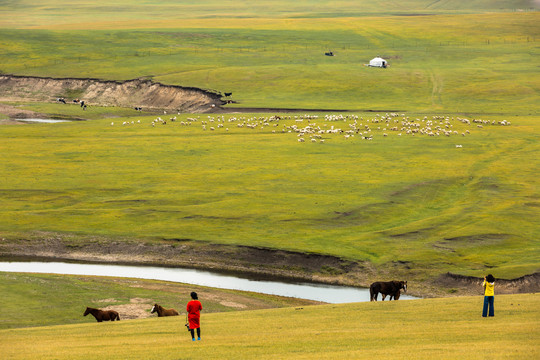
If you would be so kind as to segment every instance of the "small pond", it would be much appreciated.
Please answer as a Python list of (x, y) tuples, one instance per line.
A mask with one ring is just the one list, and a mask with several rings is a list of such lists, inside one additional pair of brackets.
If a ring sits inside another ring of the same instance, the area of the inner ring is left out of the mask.
[[(90, 264), (58, 262), (0, 262), (0, 271), (7, 272), (19, 272), (65, 274), (80, 275), (107, 276), (160, 280), (198, 285), (217, 288), (247, 291), (313, 300), (331, 303), (338, 303), (361, 302), (369, 301), (369, 289), (343, 286), (328, 285), (302, 282), (291, 282), (256, 280), (206, 271), (193, 269), (160, 267), (152, 266), (137, 266)], [(402, 294), (400, 300), (417, 299), (414, 297)]]
[(42, 123), (54, 123), (69, 122), (69, 120), (51, 119), (42, 119), (32, 118), (28, 118), (26, 119), (17, 119), (17, 121), (25, 122)]

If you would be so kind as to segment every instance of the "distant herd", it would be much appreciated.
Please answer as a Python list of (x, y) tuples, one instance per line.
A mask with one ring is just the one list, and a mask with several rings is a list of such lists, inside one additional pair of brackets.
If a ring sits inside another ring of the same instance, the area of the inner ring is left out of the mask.
[[(387, 113), (382, 115), (378, 114), (371, 118), (366, 119), (353, 114), (341, 115), (284, 115), (262, 116), (239, 116), (209, 115), (205, 118), (196, 116), (177, 121), (177, 116), (166, 118), (157, 117), (149, 123), (153, 127), (170, 123), (176, 123), (180, 125), (189, 126), (199, 123), (203, 131), (217, 132), (221, 130), (228, 132), (232, 126), (240, 128), (257, 129), (261, 130), (270, 129), (272, 133), (296, 133), (298, 142), (314, 142), (323, 143), (337, 135), (347, 139), (355, 138), (365, 140), (372, 140), (377, 136), (387, 137), (393, 134), (397, 136), (464, 137), (469, 136), (475, 127), (480, 131), (486, 126), (511, 126), (510, 122), (506, 120), (497, 121), (493, 120), (473, 119), (443, 115), (425, 116), (421, 118), (412, 118), (403, 113)], [(140, 120), (134, 121), (123, 121), (122, 125), (126, 126), (145, 123)], [(283, 123), (284, 120), (294, 120), (294, 124)], [(116, 125), (112, 121), (111, 126)]]
[[(378, 294), (380, 293), (383, 302), (388, 295), (390, 300), (398, 300), (402, 289), (405, 293), (407, 290), (407, 281), (398, 281), (395, 280), (387, 282), (375, 282), (370, 285), (370, 301), (377, 301)], [(84, 316), (90, 314), (94, 316), (97, 322), (110, 321), (119, 321), (120, 317), (118, 312), (113, 310), (105, 310), (87, 307), (83, 315)], [(158, 317), (173, 316), (178, 316), (179, 314), (177, 310), (173, 309), (167, 309), (156, 303), (155, 302), (150, 312), (152, 313), (157, 313)]]

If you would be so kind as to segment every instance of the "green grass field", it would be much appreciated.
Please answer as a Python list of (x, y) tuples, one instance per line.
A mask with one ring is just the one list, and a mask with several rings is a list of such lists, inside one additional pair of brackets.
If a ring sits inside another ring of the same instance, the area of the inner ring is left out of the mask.
[[(155, 116), (95, 120), (80, 122), (1, 127), (0, 152), (10, 155), (0, 165), (0, 172), (11, 175), (0, 179), (3, 206), (0, 210), (3, 237), (8, 239), (31, 238), (42, 232), (162, 241), (179, 238), (237, 245), (248, 245), (329, 254), (354, 260), (369, 261), (383, 268), (398, 261), (415, 264), (407, 275), (421, 280), (448, 271), (480, 276), (489, 269), (499, 277), (512, 278), (537, 271), (539, 229), (536, 221), (538, 204), (538, 158), (538, 119), (534, 117), (511, 117), (512, 126), (465, 124), (457, 120), (435, 120), (435, 126), (448, 126), (459, 134), (450, 136), (401, 135), (389, 128), (406, 122), (401, 115), (386, 122), (372, 114), (360, 114), (359, 120), (327, 121), (323, 115), (309, 123), (322, 129), (361, 127), (369, 126), (374, 140), (362, 140), (360, 135), (346, 139), (344, 134), (323, 134), (326, 143), (298, 142), (298, 133), (288, 129), (293, 126), (308, 126), (308, 120), (281, 120), (251, 128), (237, 126), (254, 115), (203, 116), (189, 126), (180, 124), (195, 115), (179, 115), (177, 121), (154, 127), (150, 125)], [(425, 124), (424, 117), (411, 115), (410, 120)], [(502, 121), (502, 117), (491, 117), (489, 121)], [(76, 247), (77, 237), (69, 237)], [(64, 108), (56, 104), (59, 113)], [(125, 120), (134, 124), (122, 125)]]
[(87, 323), (96, 321), (92, 316), (82, 317), (87, 306), (101, 309), (111, 307), (119, 312), (122, 320), (147, 317), (158, 317), (149, 313), (156, 302), (166, 308), (175, 308), (185, 318), (185, 307), (190, 298), (190, 291), (196, 291), (205, 301), (204, 310), (206, 314), (218, 312), (240, 312), (270, 308), (302, 306), (310, 305), (317, 302), (248, 292), (219, 289), (161, 281), (120, 278), (43, 274), (26, 274), (0, 272), (0, 290), (2, 297), (0, 304), (3, 310), (0, 314), (0, 329)]
[[(0, 72), (11, 74), (62, 77), (87, 77), (118, 80), (148, 77), (160, 82), (233, 93), (232, 99), (241, 107), (421, 111), (526, 115), (538, 113), (539, 73), (534, 61), (538, 56), (538, 12), (517, 10), (531, 10), (526, 1), (465, 1), (435, 2), (418, 0), (389, 5), (382, 1), (347, 1), (338, 3), (323, 1), (302, 1), (294, 4), (281, 1), (237, 8), (237, 2), (209, 1), (192, 4), (162, 1), (155, 4), (123, 1), (113, 5), (100, 1), (64, 5), (45, 1), (18, 7), (8, 4), (3, 6), (5, 16), (0, 28), (3, 50), (0, 54)], [(385, 57), (392, 66), (384, 70), (363, 66), (378, 54)], [(337, 53), (334, 57), (323, 56), (328, 49)]]
[(87, 324), (67, 325), (20, 329), (0, 330), (0, 350), (4, 359), (234, 359), (374, 359), (533, 359), (539, 356), (539, 298), (537, 294), (495, 296), (495, 318), (481, 318), (482, 296), (456, 298), (314, 306), (212, 314), (202, 314), (202, 341), (192, 342), (185, 329), (183, 318), (157, 318), (98, 324), (89, 320)]
[[(538, 217), (539, 90), (538, 3), (524, 0), (413, 0), (275, 1), (243, 2), (223, 0), (181, 1), (21, 1), (0, 2), (0, 74), (121, 80), (143, 77), (164, 83), (230, 92), (237, 107), (351, 110), (360, 120), (326, 121), (322, 112), (308, 124), (326, 129), (370, 126), (373, 140), (324, 133), (323, 140), (299, 142), (293, 126), (306, 127), (308, 120), (289, 119), (252, 128), (236, 126), (249, 118), (268, 118), (271, 114), (234, 114), (212, 122), (207, 115), (183, 114), (173, 124), (150, 126), (155, 117), (124, 109), (92, 106), (83, 114), (78, 106), (22, 102), (15, 105), (59, 118), (88, 118), (81, 123), (0, 125), (0, 240), (7, 244), (53, 235), (76, 247), (94, 235), (100, 241), (124, 240), (176, 244), (172, 238), (320, 253), (370, 263), (379, 275), (428, 282), (446, 271), (479, 277), (490, 271), (498, 278), (512, 278), (538, 271), (540, 237)], [(203, 313), (203, 341), (192, 343), (185, 330), (183, 318), (131, 320), (98, 324), (82, 315), (79, 307), (126, 304), (134, 297), (160, 300), (172, 308), (190, 286), (140, 281), (135, 289), (130, 281), (64, 276), (7, 274), (1, 275), (0, 352), (5, 359), (396, 359), (532, 359), (540, 356), (538, 294), (496, 296), (496, 318), (481, 319), (482, 296), (408, 301), (309, 306), (276, 298), (201, 288), (201, 299), (210, 313)], [(458, 134), (436, 136), (399, 134), (389, 128), (403, 126), (405, 116), (425, 129), (427, 120)], [(389, 60), (390, 68), (383, 70), (363, 66), (377, 54)], [(383, 122), (370, 111), (398, 112), (397, 123)], [(458, 118), (493, 120), (481, 128), (460, 122)], [(283, 308), (234, 312), (234, 303), (249, 304), (247, 309)], [(449, 116), (448, 124), (432, 117), (437, 115)], [(190, 117), (198, 119), (189, 126), (180, 125)], [(506, 119), (512, 126), (496, 125)], [(330, 49), (336, 56), (323, 56)]]
[[(372, 142), (334, 137), (321, 146), (297, 143), (295, 135), (278, 131), (295, 123), (294, 119), (281, 122), (275, 135), (269, 127), (254, 131), (232, 125), (230, 131), (202, 131), (200, 118), (193, 127), (172, 126), (149, 128), (151, 117), (142, 117), (130, 110), (93, 107), (83, 114), (77, 106), (29, 103), (23, 107), (60, 117), (85, 116), (93, 121), (50, 125), (8, 126), (0, 128), (0, 151), (7, 155), (0, 168), (5, 175), (0, 181), (3, 205), (0, 209), (2, 235), (9, 239), (31, 238), (42, 232), (150, 239), (183, 238), (230, 244), (250, 245), (329, 254), (373, 263), (380, 268), (396, 262), (415, 264), (409, 276), (423, 278), (448, 271), (481, 276), (488, 268), (507, 278), (538, 271), (538, 130), (539, 78), (535, 60), (538, 54), (538, 13), (523, 1), (409, 1), (382, 7), (382, 2), (352, 2), (302, 1), (289, 8), (286, 2), (236, 7), (230, 2), (117, 2), (90, 1), (71, 6), (46, 1), (2, 4), (5, 16), (0, 24), (2, 44), (0, 72), (55, 77), (93, 77), (116, 80), (147, 77), (166, 83), (232, 92), (237, 106), (398, 110), (413, 119), (442, 114), (451, 117), (459, 137), (383, 137), (384, 129), (371, 125), (376, 136)], [(472, 134), (459, 138), (466, 127), (456, 117), (512, 121), (512, 126), (469, 127)], [(387, 70), (368, 68), (361, 65), (379, 53), (392, 63)], [(120, 122), (142, 120), (141, 126), (121, 127)], [(338, 54), (334, 58), (322, 55), (329, 48)], [(111, 128), (109, 116), (121, 116)], [(372, 120), (375, 114), (357, 112), (361, 116)], [(334, 125), (318, 119), (321, 126)]]

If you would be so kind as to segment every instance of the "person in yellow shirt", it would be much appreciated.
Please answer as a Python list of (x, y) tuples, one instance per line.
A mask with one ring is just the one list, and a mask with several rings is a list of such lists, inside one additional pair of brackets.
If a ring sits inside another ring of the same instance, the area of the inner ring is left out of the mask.
[(482, 317), (488, 317), (488, 308), (489, 310), (489, 316), (492, 317), (494, 316), (494, 284), (495, 278), (490, 274), (486, 276), (485, 275), (483, 284), (484, 290), (484, 301)]

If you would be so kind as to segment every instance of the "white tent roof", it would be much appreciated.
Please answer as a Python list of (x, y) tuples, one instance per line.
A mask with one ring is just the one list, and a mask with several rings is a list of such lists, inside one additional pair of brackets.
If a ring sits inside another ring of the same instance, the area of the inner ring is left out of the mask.
[(386, 60), (383, 59), (379, 57), (375, 57), (374, 59), (370, 60), (369, 65), (370, 66), (379, 66), (379, 67), (384, 65), (387, 64)]

